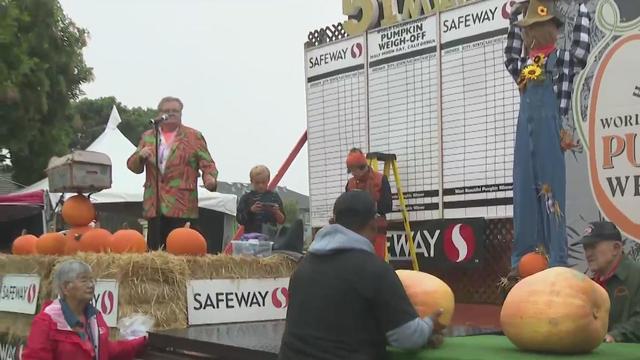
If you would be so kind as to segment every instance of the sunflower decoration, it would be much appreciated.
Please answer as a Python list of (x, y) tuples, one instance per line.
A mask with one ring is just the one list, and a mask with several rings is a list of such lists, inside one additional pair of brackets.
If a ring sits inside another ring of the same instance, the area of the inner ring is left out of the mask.
[(547, 7), (543, 6), (538, 6), (537, 11), (537, 13), (541, 16), (546, 16), (548, 15), (548, 11)]
[(534, 64), (540, 66), (542, 66), (544, 63), (546, 59), (544, 55), (545, 54), (537, 54), (533, 59)]
[(539, 65), (533, 64), (532, 64), (527, 66), (523, 69), (522, 74), (526, 79), (527, 80), (536, 80), (540, 79), (542, 74), (542, 70)]
[(526, 85), (526, 80), (527, 80), (525, 75), (523, 74), (525, 73), (521, 73), (517, 81), (517, 84), (518, 88), (523, 89)]

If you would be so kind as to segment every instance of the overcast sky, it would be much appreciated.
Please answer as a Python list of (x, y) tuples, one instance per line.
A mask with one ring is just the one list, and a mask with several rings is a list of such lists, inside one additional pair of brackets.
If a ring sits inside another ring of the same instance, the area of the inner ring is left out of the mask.
[[(248, 173), (253, 164), (265, 164), (275, 173), (306, 127), (306, 116), (303, 47), (308, 31), (343, 20), (341, 0), (60, 0), (64, 10), (77, 24), (89, 30), (90, 40), (84, 52), (86, 64), (94, 68), (95, 80), (83, 87), (87, 97), (114, 96), (126, 106), (155, 107), (162, 96), (178, 96), (185, 104), (182, 122), (203, 132), (220, 171), (220, 180), (248, 182)], [(280, 184), (308, 195), (307, 151), (305, 147)]]

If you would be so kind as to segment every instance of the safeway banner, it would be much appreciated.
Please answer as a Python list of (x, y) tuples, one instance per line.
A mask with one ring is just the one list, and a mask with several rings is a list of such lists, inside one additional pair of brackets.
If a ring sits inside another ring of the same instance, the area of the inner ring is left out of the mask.
[(101, 312), (106, 322), (109, 327), (116, 327), (118, 319), (118, 295), (119, 285), (117, 281), (112, 279), (98, 279), (96, 283), (93, 302), (95, 307)]
[[(453, 267), (472, 267), (482, 264), (484, 252), (486, 222), (484, 218), (470, 218), (466, 219), (458, 219), (436, 220), (417, 222), (411, 224), (412, 234), (418, 262), (420, 270), (427, 270), (432, 268)], [(387, 243), (390, 261), (402, 261), (410, 260), (409, 244), (405, 232), (401, 228), (402, 224), (395, 224), (390, 226), (391, 230), (387, 232)]]
[(0, 311), (29, 314), (35, 314), (40, 284), (40, 277), (32, 274), (9, 274), (2, 277), (0, 281), (1, 285), (0, 290)]
[(188, 282), (187, 287), (188, 319), (189, 325), (212, 324), (285, 319), (289, 299), (288, 294), (289, 278), (276, 278), (274, 279), (227, 279), (205, 280), (192, 280)]

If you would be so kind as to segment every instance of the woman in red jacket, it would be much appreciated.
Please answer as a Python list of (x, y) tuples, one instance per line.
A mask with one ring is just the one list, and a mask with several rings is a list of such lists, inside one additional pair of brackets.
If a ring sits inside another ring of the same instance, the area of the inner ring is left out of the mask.
[(109, 340), (109, 329), (101, 313), (90, 303), (94, 297), (95, 282), (91, 275), (91, 268), (86, 263), (75, 260), (69, 260), (59, 265), (53, 280), (54, 291), (58, 292), (59, 297), (53, 301), (48, 301), (43, 307), (42, 311), (34, 318), (26, 345), (22, 355), (22, 360), (60, 360), (64, 359), (83, 360), (132, 360), (143, 351), (146, 343), (146, 337), (114, 342)]

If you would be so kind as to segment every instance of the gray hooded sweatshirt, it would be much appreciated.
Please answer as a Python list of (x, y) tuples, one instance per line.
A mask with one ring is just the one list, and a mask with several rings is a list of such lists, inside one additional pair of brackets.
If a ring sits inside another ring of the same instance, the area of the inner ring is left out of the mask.
[[(320, 255), (328, 255), (340, 250), (362, 250), (375, 253), (373, 245), (369, 240), (358, 234), (338, 224), (333, 224), (325, 227), (319, 231), (308, 251), (313, 254)], [(409, 350), (418, 349), (424, 347), (432, 333), (433, 329), (433, 320), (429, 317), (422, 318), (416, 317), (416, 318), (386, 333), (387, 340), (390, 345), (397, 348)]]

